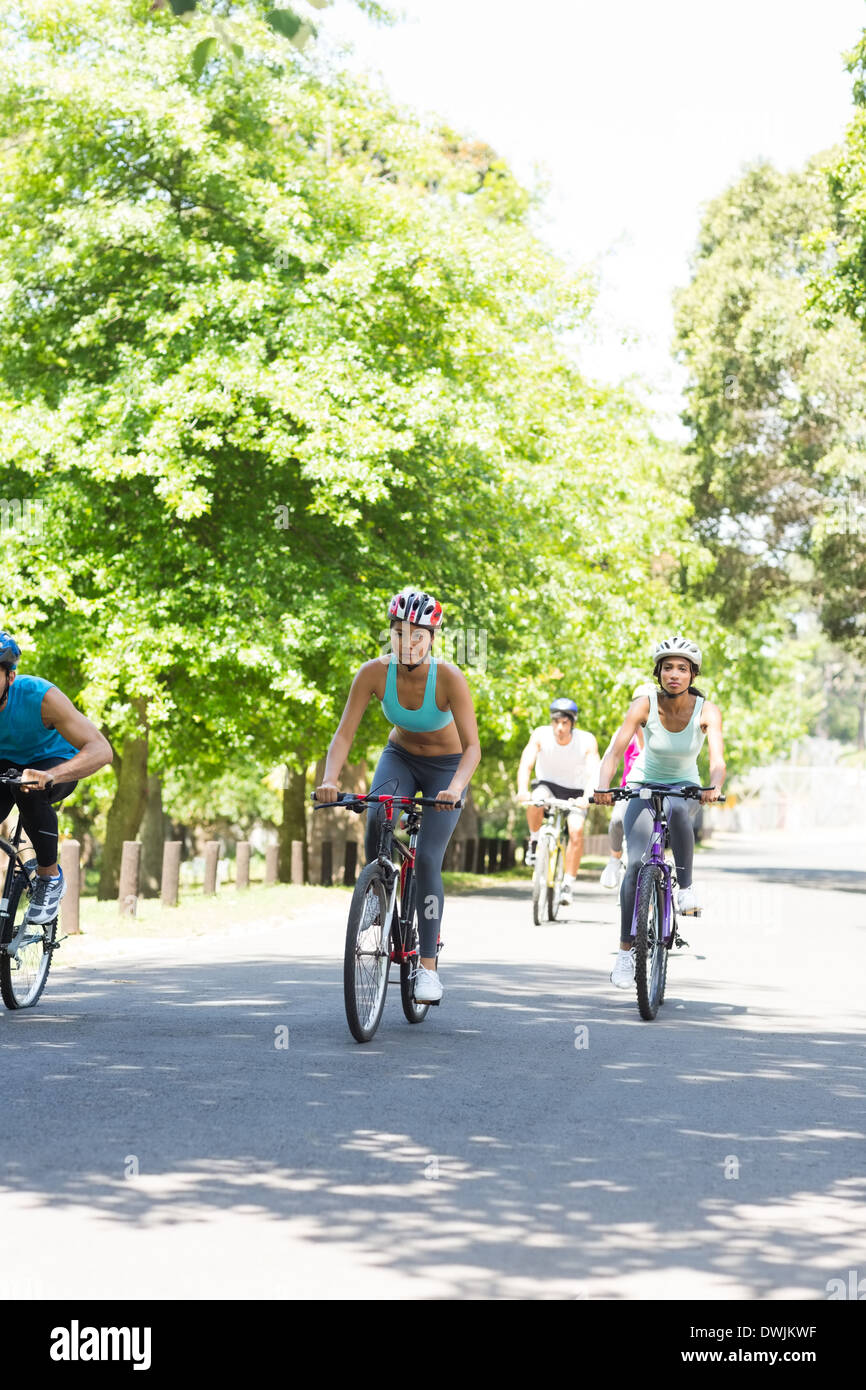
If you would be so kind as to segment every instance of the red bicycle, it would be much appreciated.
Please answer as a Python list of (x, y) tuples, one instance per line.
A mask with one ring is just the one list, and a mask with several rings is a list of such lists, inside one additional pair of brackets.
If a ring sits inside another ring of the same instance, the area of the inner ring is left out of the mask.
[[(411, 798), (385, 794), (362, 796), (346, 793), (333, 802), (317, 802), (313, 794), (315, 809), (340, 808), (362, 813), (372, 804), (384, 804), (385, 812), (380, 828), (376, 857), (365, 866), (355, 886), (348, 919), (344, 960), (344, 997), (347, 1021), (352, 1035), (360, 1044), (373, 1038), (382, 1016), (392, 962), (398, 964), (402, 1009), (409, 1024), (422, 1023), (431, 1004), (415, 1000), (414, 991), (419, 959), (419, 939), (416, 918), (415, 852), (424, 807), (443, 805), (434, 798)], [(397, 837), (396, 831), (401, 811), (405, 819), (408, 844)], [(442, 946), (441, 938), (437, 945), (437, 955)]]

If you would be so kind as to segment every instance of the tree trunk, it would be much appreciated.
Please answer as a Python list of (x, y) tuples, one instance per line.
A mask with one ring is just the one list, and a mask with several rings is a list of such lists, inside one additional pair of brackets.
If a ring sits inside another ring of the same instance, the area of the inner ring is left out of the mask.
[(297, 770), (286, 764), (283, 788), (283, 814), (279, 834), (279, 862), (278, 877), (280, 882), (291, 883), (291, 845), (293, 840), (301, 841), (303, 848), (303, 874), (305, 882), (309, 880), (308, 851), (306, 828), (306, 772)]
[[(116, 751), (112, 767), (117, 779), (116, 792), (107, 817), (106, 835), (97, 897), (101, 900), (110, 900), (117, 897), (119, 886), (120, 864), (124, 840), (136, 840), (143, 816), (147, 798), (147, 730), (143, 727), (141, 732), (124, 740), (119, 756)], [(144, 725), (144, 700), (135, 701)]]
[(161, 792), (161, 780), (158, 774), (150, 774), (146, 782), (146, 804), (141, 831), (143, 845), (142, 852), (140, 891), (141, 897), (159, 897), (161, 892), (163, 853), (164, 842), (169, 836), (170, 823), (163, 810)]

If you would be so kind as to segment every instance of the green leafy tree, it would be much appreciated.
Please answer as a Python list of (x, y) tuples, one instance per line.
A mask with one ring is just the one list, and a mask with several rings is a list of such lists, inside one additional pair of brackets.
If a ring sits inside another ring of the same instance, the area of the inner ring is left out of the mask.
[(709, 207), (702, 226), (691, 285), (677, 297), (677, 338), (680, 356), (690, 373), (685, 420), (693, 435), (687, 451), (693, 466), (692, 496), (697, 536), (712, 551), (724, 623), (737, 626), (766, 614), (780, 601), (792, 612), (801, 607), (817, 609), (828, 637), (855, 653), (864, 647), (862, 534), (866, 506), (859, 505), (866, 469), (862, 423), (866, 409), (866, 353), (861, 334), (838, 302), (816, 307), (814, 285), (824, 272), (827, 256), (826, 229), (832, 216), (827, 173), (835, 167), (833, 154), (814, 159), (800, 172), (783, 175), (765, 163), (751, 169)]

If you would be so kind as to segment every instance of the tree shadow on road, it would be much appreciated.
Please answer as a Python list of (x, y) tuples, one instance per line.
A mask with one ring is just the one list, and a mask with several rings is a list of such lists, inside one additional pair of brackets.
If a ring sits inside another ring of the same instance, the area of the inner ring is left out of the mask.
[(454, 1297), (664, 1297), (698, 1279), (716, 1295), (761, 1298), (792, 1286), (817, 1299), (864, 1254), (864, 1179), (860, 1177), (865, 1063), (862, 1036), (852, 1031), (797, 1032), (783, 1008), (753, 1017), (738, 1001), (670, 996), (654, 1024), (640, 1022), (630, 996), (612, 990), (602, 971), (483, 961), (450, 971), (447, 999), (419, 1028), (405, 1024), (394, 989), (377, 1037), (365, 1047), (353, 1043), (344, 1024), (339, 961), (307, 958), (197, 964), (133, 963), (58, 973), (39, 1009), (0, 1019), (6, 1068), (4, 1189), (50, 1207), (86, 1207), (90, 1219), (137, 1227), (207, 1222), (241, 1206), (251, 1221), (302, 1222), (306, 1241), (352, 1250), (353, 1259), (405, 1275), (407, 1297), (420, 1274)]

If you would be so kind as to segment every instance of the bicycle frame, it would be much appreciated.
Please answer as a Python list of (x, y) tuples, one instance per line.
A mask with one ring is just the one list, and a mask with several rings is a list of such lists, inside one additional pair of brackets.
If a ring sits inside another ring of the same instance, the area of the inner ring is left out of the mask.
[[(414, 913), (414, 899), (411, 903), (417, 841), (421, 823), (421, 814), (415, 807), (399, 808), (398, 815), (406, 814), (409, 837), (408, 845), (397, 838), (394, 814), (394, 802), (403, 802), (406, 798), (381, 793), (377, 800), (384, 808), (384, 819), (380, 828), (376, 858), (385, 875), (389, 895), (383, 931), (382, 949), (388, 949), (390, 962), (401, 964), (419, 956), (419, 949), (406, 950), (406, 943), (412, 928), (412, 917)], [(396, 913), (396, 922), (399, 928), (400, 948), (389, 947), (384, 933), (391, 933), (397, 905), (398, 889), (400, 896), (400, 911)], [(442, 945), (441, 937), (437, 944), (437, 954)], [(391, 856), (396, 852), (399, 863)]]
[(0, 950), (13, 955), (20, 945), (20, 940), (25, 930), (23, 922), (19, 931), (19, 940), (13, 940), (11, 935), (12, 923), (7, 911), (13, 882), (16, 874), (21, 873), (32, 886), (33, 876), (28, 867), (28, 861), (23, 859), (20, 848), (22, 824), (20, 816), (10, 841), (0, 837), (0, 850), (9, 858), (3, 879), (2, 899), (0, 897)]
[[(401, 963), (418, 956), (418, 950), (406, 950), (406, 942), (412, 924), (407, 910), (413, 884), (417, 840), (420, 827), (420, 817), (415, 812), (409, 812), (407, 827), (410, 836), (408, 846), (397, 838), (395, 828), (390, 829), (391, 850), (396, 852), (400, 860), (399, 869), (395, 862), (383, 854), (383, 845), (380, 839), (379, 863), (394, 873), (395, 877), (392, 887), (392, 894), (387, 920), (390, 925), (396, 904), (396, 894), (399, 887), (400, 911), (396, 918), (400, 931), (400, 950), (392, 948), (390, 952), (390, 962)], [(382, 839), (389, 834), (388, 826), (392, 821), (392, 803), (387, 803), (386, 822), (382, 829)]]
[(665, 887), (664, 918), (662, 926), (661, 939), (663, 944), (668, 947), (672, 944), (673, 932), (672, 893), (674, 873), (664, 854), (669, 844), (669, 830), (663, 807), (663, 794), (653, 793), (652, 797), (654, 816), (653, 828), (647, 854), (643, 857), (637, 880), (630, 936), (635, 938), (637, 927), (637, 915), (640, 896), (640, 876), (645, 865), (660, 868), (664, 877)]

